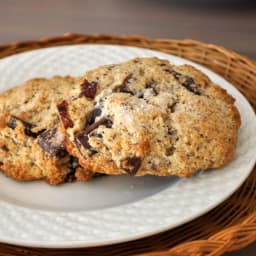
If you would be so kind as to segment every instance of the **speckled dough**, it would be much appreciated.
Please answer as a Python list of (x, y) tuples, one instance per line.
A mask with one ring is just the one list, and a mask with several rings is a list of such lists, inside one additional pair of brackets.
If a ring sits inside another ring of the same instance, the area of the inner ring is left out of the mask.
[(138, 176), (149, 174), (163, 176), (176, 175), (182, 177), (187, 177), (198, 171), (224, 166), (230, 161), (236, 148), (237, 136), (240, 124), (240, 115), (234, 104), (234, 99), (223, 89), (212, 83), (206, 75), (189, 65), (176, 66), (172, 65), (167, 61), (156, 58), (138, 58), (121, 64), (99, 67), (98, 69), (87, 72), (72, 90), (70, 99), (62, 102), (58, 106), (59, 113), (62, 121), (62, 128), (66, 137), (67, 150), (79, 159), (80, 164), (86, 169), (112, 175), (118, 175), (127, 173)]
[(84, 170), (78, 163), (77, 159), (67, 153), (65, 148), (64, 137), (59, 128), (59, 120), (56, 109), (57, 102), (68, 97), (70, 90), (74, 85), (77, 80), (71, 77), (59, 77), (57, 76), (51, 79), (34, 79), (27, 82), (20, 86), (7, 91), (0, 95), (0, 111), (1, 115), (0, 120), (0, 169), (8, 176), (18, 180), (29, 180), (44, 179), (51, 184), (57, 184), (68, 181), (75, 180), (89, 180), (93, 173)]

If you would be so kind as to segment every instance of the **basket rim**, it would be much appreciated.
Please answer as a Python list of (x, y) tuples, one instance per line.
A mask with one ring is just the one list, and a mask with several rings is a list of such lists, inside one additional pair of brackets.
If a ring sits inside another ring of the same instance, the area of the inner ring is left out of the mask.
[[(145, 48), (156, 49), (153, 47), (147, 47), (152, 42), (160, 43), (176, 42), (185, 45), (195, 44), (204, 48), (206, 47), (212, 50), (228, 55), (242, 63), (256, 70), (256, 61), (249, 58), (243, 55), (227, 49), (225, 47), (213, 44), (205, 43), (200, 41), (189, 39), (175, 39), (161, 38), (155, 39), (138, 35), (122, 35), (100, 34), (95, 34), (91, 35), (87, 34), (65, 33), (64, 35), (49, 37), (43, 37), (37, 40), (20, 41), (11, 43), (0, 44), (0, 53), (3, 52), (13, 51), (13, 53), (6, 55), (7, 56), (34, 49), (28, 49), (30, 45), (36, 45), (35, 49), (40, 48), (46, 48), (59, 45), (64, 45), (67, 40), (74, 38), (78, 39), (78, 43), (74, 43), (79, 45), (79, 38), (89, 37), (92, 40), (106, 39), (104, 40), (115, 39), (120, 40), (125, 43), (126, 40), (132, 40), (136, 42), (143, 42), (141, 47)], [(206, 241), (210, 243), (220, 243), (214, 254), (210, 255), (219, 255), (226, 251), (233, 250), (232, 247), (242, 234), (241, 240), (245, 238), (244, 233), (249, 228), (254, 237), (244, 242), (238, 249), (246, 246), (255, 241), (256, 241), (256, 209), (250, 215), (237, 225), (233, 225), (228, 228), (224, 228), (207, 239), (203, 240), (196, 240), (180, 244), (167, 251), (156, 253), (152, 253), (140, 254), (149, 256), (152, 255), (183, 255), (179, 253), (180, 249), (191, 246), (195, 244), (202, 247)], [(230, 236), (228, 240), (223, 243), (222, 238), (223, 232), (227, 232)], [(121, 44), (119, 43), (110, 43), (113, 44)], [(45, 45), (49, 43), (49, 47)]]
[[(59, 35), (47, 37), (41, 37), (38, 39), (24, 40), (4, 43), (0, 45), (0, 52), (8, 48), (16, 48), (18, 47), (36, 43), (40, 46), (40, 43), (56, 42), (59, 41), (74, 37), (78, 38), (80, 37), (89, 36), (93, 39), (104, 38), (108, 39), (113, 38), (124, 40), (144, 41), (151, 41), (167, 43), (171, 41), (176, 42), (187, 44), (196, 44), (200, 46), (206, 47), (223, 53), (229, 55), (231, 52), (233, 56), (239, 59), (243, 62), (250, 66), (255, 67), (256, 63), (256, 60), (251, 59), (251, 58), (244, 55), (236, 52), (232, 50), (228, 50), (226, 47), (216, 44), (207, 43), (202, 41), (186, 38), (182, 39), (168, 38), (153, 38), (140, 35), (136, 34), (128, 34), (120, 35), (100, 33), (92, 34), (88, 34), (74, 33), (66, 32), (66, 33)], [(52, 46), (48, 46), (47, 48)]]

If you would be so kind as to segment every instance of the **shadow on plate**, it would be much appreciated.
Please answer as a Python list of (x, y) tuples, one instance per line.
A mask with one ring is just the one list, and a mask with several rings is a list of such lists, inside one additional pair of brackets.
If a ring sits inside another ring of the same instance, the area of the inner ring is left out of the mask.
[(1, 174), (0, 177), (0, 199), (12, 204), (30, 208), (34, 208), (43, 210), (58, 211), (83, 211), (95, 210), (117, 206), (138, 201), (158, 193), (171, 186), (179, 179), (175, 177), (160, 177), (148, 176), (142, 177), (120, 176), (106, 176), (98, 177), (86, 183), (69, 183), (56, 186), (51, 186), (42, 181), (24, 182), (15, 181), (8, 178)]

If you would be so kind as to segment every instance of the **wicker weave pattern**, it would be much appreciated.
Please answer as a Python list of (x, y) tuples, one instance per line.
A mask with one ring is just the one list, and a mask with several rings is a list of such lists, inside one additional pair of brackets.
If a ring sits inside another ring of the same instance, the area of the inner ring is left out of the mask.
[[(79, 249), (67, 250), (61, 250), (29, 248), (0, 244), (0, 256), (7, 255), (101, 255), (131, 255), (138, 254), (146, 256), (182, 256), (186, 255), (195, 256), (218, 256), (228, 251), (237, 250), (251, 243), (256, 240), (256, 168), (243, 185), (233, 196), (210, 212), (199, 218), (191, 222), (169, 231), (150, 237), (131, 242), (108, 246), (95, 248)], [(149, 48), (180, 56), (191, 60), (207, 67), (218, 73), (231, 82), (244, 94), (256, 110), (256, 62), (221, 47), (196, 41), (190, 40), (150, 39), (139, 36), (86, 35), (67, 34), (63, 36), (52, 38), (47, 38), (35, 41), (21, 42), (0, 46), (0, 58), (18, 53), (35, 49), (60, 45), (65, 45), (91, 43), (118, 44)]]

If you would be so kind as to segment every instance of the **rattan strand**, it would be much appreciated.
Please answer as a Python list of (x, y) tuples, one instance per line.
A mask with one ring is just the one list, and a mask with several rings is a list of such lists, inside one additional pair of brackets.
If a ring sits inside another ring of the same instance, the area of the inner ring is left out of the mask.
[[(29, 248), (4, 244), (0, 244), (0, 256), (13, 255), (72, 255), (76, 256), (81, 255), (121, 255), (166, 256), (218, 256), (226, 252), (240, 249), (255, 241), (256, 241), (256, 168), (240, 189), (227, 200), (213, 210), (199, 218), (186, 224), (172, 230), (146, 238), (130, 242), (125, 243), (94, 248), (74, 249), (51, 249)], [(14, 43), (0, 46), (0, 58), (12, 55), (17, 53), (40, 48), (62, 45), (97, 43), (127, 45), (153, 49), (177, 55), (191, 60), (207, 67), (218, 73), (231, 82), (245, 95), (256, 110), (256, 62), (222, 47), (191, 40), (155, 39), (151, 39), (140, 36), (87, 35), (71, 34), (66, 34), (62, 36), (31, 41)]]

